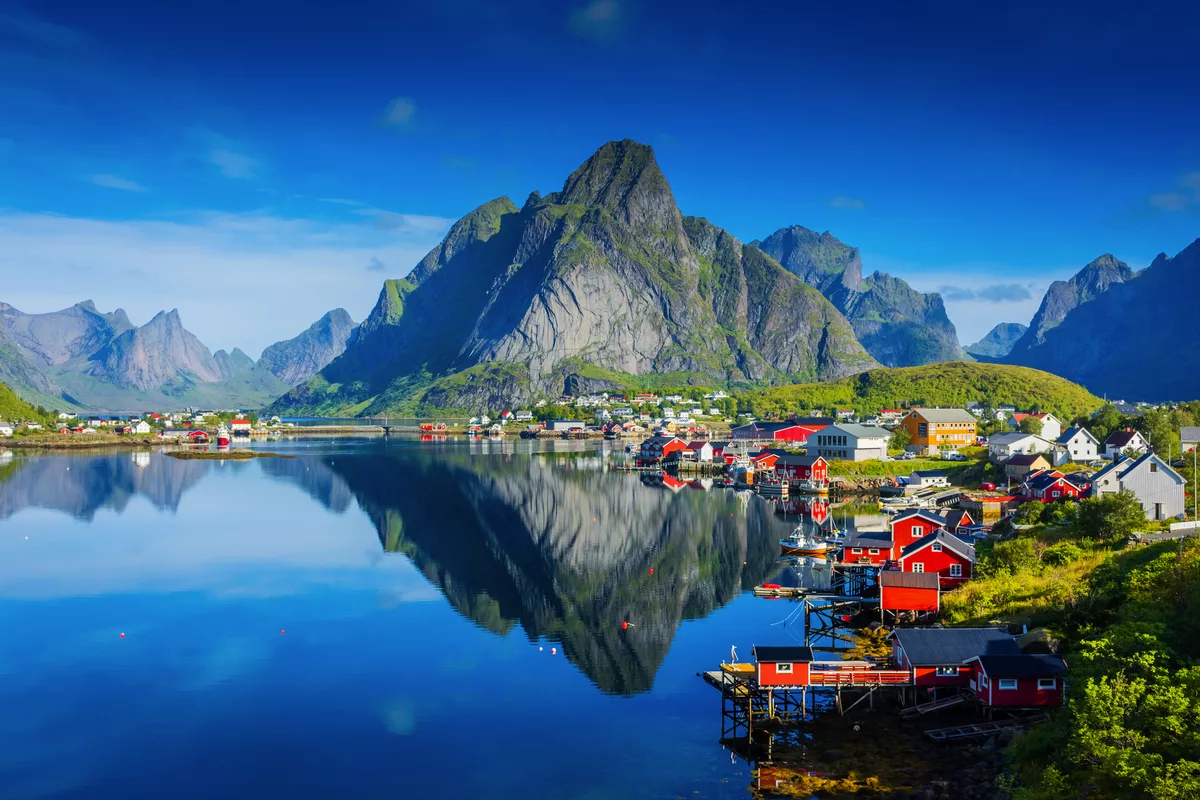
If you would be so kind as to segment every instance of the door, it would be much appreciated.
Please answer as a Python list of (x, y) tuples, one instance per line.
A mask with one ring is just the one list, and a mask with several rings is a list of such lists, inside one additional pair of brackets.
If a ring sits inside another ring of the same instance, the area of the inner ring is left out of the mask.
[(1156, 521), (1160, 521), (1163, 519), (1162, 512), (1162, 503), (1154, 503), (1154, 518)]

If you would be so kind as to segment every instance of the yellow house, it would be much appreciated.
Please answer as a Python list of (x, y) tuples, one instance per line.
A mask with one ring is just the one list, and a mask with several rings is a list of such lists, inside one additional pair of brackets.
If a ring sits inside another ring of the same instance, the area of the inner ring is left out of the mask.
[(941, 449), (952, 449), (973, 445), (977, 439), (976, 419), (971, 413), (962, 409), (912, 408), (899, 424), (907, 432), (910, 441), (909, 449), (922, 454), (938, 453)]

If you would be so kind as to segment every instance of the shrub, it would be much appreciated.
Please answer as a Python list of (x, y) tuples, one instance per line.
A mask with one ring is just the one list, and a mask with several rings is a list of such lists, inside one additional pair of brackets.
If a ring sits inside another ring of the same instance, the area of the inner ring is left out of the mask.
[(1027, 525), (1033, 525), (1040, 522), (1045, 512), (1045, 508), (1044, 504), (1038, 501), (1030, 501), (1019, 506), (1014, 514), (1014, 519), (1018, 524)]
[(1079, 559), (1083, 554), (1082, 548), (1071, 542), (1060, 542), (1046, 548), (1043, 552), (1041, 560), (1043, 564), (1053, 567), (1058, 567)]

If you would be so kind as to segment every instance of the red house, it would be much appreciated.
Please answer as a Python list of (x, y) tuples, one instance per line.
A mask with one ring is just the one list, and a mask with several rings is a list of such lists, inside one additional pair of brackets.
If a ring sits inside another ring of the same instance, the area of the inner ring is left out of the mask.
[(813, 648), (805, 646), (755, 646), (752, 651), (756, 664), (756, 682), (761, 686), (777, 686), (781, 687), (809, 685), (810, 666), (814, 660)]
[(774, 469), (781, 458), (789, 454), (784, 450), (780, 449), (763, 448), (761, 452), (749, 456), (751, 462), (755, 468), (760, 470), (767, 469)]
[(944, 530), (939, 530), (903, 547), (898, 560), (902, 572), (913, 573), (936, 573), (942, 586), (949, 588), (957, 586), (971, 578), (975, 557), (974, 548), (959, 537)]
[(779, 422), (753, 422), (746, 425), (736, 427), (731, 430), (731, 439), (741, 440), (789, 442), (801, 445), (806, 444), (810, 435), (834, 423), (834, 419), (823, 417), (808, 417)]
[(209, 436), (205, 431), (196, 429), (191, 431), (187, 434), (187, 438), (190, 442), (197, 443), (207, 443), (209, 440)]
[(980, 529), (967, 510), (961, 509), (951, 509), (945, 513), (944, 517), (946, 521), (946, 530), (952, 533), (966, 532)]
[(966, 665), (966, 660), (979, 656), (1019, 656), (1022, 652), (1013, 637), (1003, 628), (990, 627), (986, 628), (898, 628), (892, 632), (893, 659), (900, 668), (910, 671), (913, 684), (920, 687), (969, 687), (971, 668)]
[(1007, 655), (978, 655), (968, 659), (967, 664), (970, 670), (969, 688), (985, 706), (999, 708), (1036, 708), (1061, 706), (1063, 702), (1063, 675), (1068, 669), (1062, 657), (1049, 654), (1011, 654)]
[(1061, 472), (1053, 471), (1043, 471), (1027, 478), (1023, 487), (1024, 493), (1044, 503), (1070, 498), (1077, 499), (1083, 495), (1083, 489), (1065, 477)]
[(879, 532), (865, 531), (852, 533), (842, 545), (839, 552), (839, 559), (842, 563), (857, 564), (865, 564), (880, 566), (892, 558), (894, 546), (893, 540), (887, 532)]
[(778, 477), (793, 481), (806, 481), (814, 485), (827, 485), (829, 481), (827, 462), (820, 456), (805, 456), (787, 454), (778, 457), (774, 465)]
[(940, 582), (936, 574), (909, 573), (893, 570), (883, 570), (879, 572), (880, 602), (882, 611), (901, 612), (937, 612), (940, 608)]
[(672, 453), (687, 449), (687, 444), (679, 438), (671, 436), (655, 436), (643, 441), (640, 446), (638, 460), (643, 463), (656, 463), (664, 459)]
[(899, 558), (899, 550), (908, 544), (920, 539), (937, 530), (945, 530), (948, 521), (943, 517), (928, 510), (914, 510), (899, 514), (892, 518), (889, 523), (893, 540), (897, 543), (894, 557)]
[(712, 458), (714, 462), (727, 461), (725, 451), (728, 445), (728, 441), (714, 441), (709, 443), (712, 449)]

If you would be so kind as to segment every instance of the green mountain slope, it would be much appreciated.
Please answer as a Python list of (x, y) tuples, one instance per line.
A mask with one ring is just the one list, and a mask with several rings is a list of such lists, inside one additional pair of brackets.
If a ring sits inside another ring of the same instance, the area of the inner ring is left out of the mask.
[(506, 197), (491, 201), (465, 216), (405, 279), (386, 282), (373, 311), (346, 352), (312, 379), (278, 400), (271, 410), (294, 413), (375, 413), (432, 404), (451, 408), (516, 404), (541, 396), (555, 396), (576, 383), (582, 369), (634, 377), (671, 373), (710, 383), (824, 380), (851, 374), (874, 365), (846, 320), (827, 300), (771, 259), (703, 220), (683, 217), (649, 147), (628, 140), (606, 144), (566, 179), (561, 192), (531, 195), (519, 211)]
[(807, 409), (853, 408), (862, 412), (873, 413), (882, 408), (898, 408), (906, 406), (963, 407), (968, 403), (990, 401), (995, 405), (1010, 404), (1026, 409), (1036, 404), (1043, 410), (1052, 412), (1065, 421), (1097, 409), (1103, 402), (1081, 386), (1049, 373), (1029, 368), (1006, 365), (960, 362), (943, 362), (919, 367), (877, 369), (829, 383), (775, 387), (750, 393), (746, 399), (755, 414), (760, 415), (791, 412)]
[(0, 420), (10, 422), (18, 420), (42, 420), (45, 415), (39, 413), (35, 407), (22, 399), (6, 384), (0, 382)]

